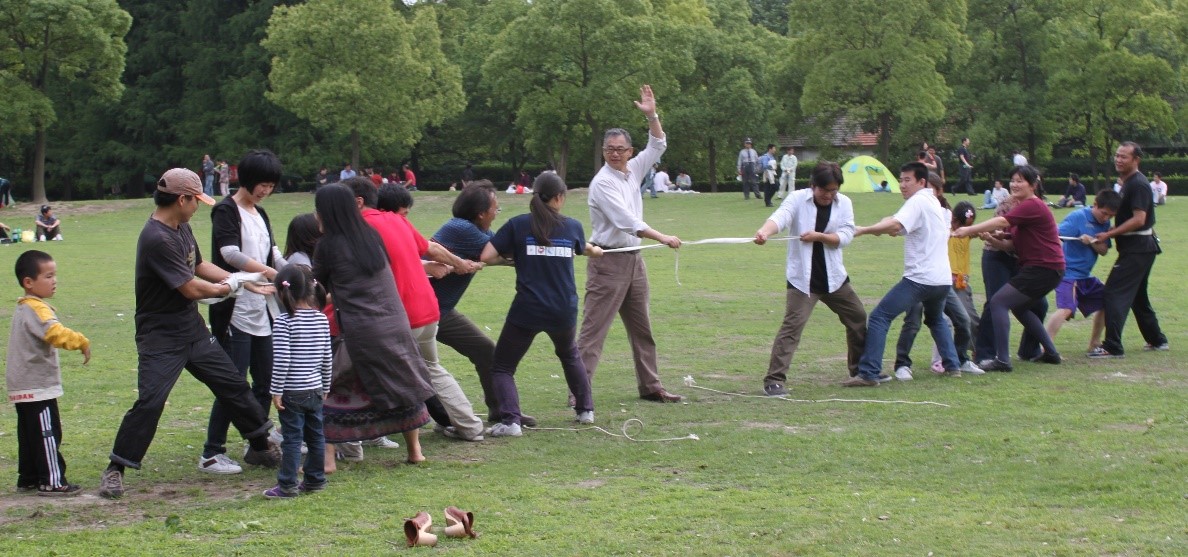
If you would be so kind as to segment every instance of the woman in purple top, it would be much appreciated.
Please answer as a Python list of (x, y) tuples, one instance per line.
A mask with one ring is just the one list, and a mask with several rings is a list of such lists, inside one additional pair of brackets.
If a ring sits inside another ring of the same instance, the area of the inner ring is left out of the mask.
[(1063, 252), (1055, 220), (1042, 198), (1043, 191), (1038, 172), (1034, 167), (1024, 165), (1012, 169), (1010, 185), (1011, 195), (1017, 203), (1006, 214), (975, 225), (958, 228), (951, 233), (956, 237), (965, 237), (1000, 229), (1008, 229), (1012, 246), (1018, 257), (1019, 271), (991, 299), (989, 304), (995, 332), (996, 358), (980, 366), (987, 371), (1011, 371), (1009, 344), (1010, 313), (1014, 314), (1028, 334), (1039, 340), (1044, 352), (1032, 361), (1054, 364), (1061, 364), (1061, 358), (1041, 321), (1029, 308), (1037, 300), (1043, 298), (1060, 284), (1065, 267)]

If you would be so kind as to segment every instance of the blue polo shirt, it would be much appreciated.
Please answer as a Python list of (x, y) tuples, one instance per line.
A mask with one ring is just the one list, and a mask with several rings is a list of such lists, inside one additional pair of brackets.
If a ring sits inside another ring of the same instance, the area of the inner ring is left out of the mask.
[[(1076, 280), (1089, 278), (1098, 257), (1097, 253), (1093, 248), (1082, 243), (1078, 240), (1064, 240), (1063, 244), (1066, 266), (1064, 278), (1070, 280)], [(1078, 237), (1084, 234), (1095, 236), (1099, 233), (1108, 231), (1110, 227), (1109, 222), (1099, 223), (1093, 216), (1091, 208), (1087, 207), (1075, 210), (1065, 217), (1058, 227), (1059, 236)], [(1107, 248), (1111, 244), (1107, 240)]]
[(567, 216), (551, 235), (549, 245), (542, 245), (532, 234), (530, 214), (523, 214), (509, 220), (492, 238), (491, 243), (501, 255), (513, 254), (516, 273), (516, 295), (507, 315), (507, 321), (523, 328), (542, 331), (554, 331), (575, 328), (578, 310), (578, 298), (575, 285), (574, 256), (582, 254), (586, 243), (583, 228), (580, 222)]
[[(460, 258), (479, 261), (483, 250), (492, 237), (492, 232), (479, 229), (473, 222), (455, 217), (448, 221), (432, 236), (432, 240), (441, 245)], [(440, 312), (444, 313), (454, 309), (469, 286), (474, 274), (459, 275), (452, 273), (440, 279), (430, 278), (430, 283), (438, 299)]]

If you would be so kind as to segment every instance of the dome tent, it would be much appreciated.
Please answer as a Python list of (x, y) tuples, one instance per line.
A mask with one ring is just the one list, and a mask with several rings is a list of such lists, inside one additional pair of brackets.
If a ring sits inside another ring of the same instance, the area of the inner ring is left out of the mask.
[(844, 193), (863, 193), (874, 192), (879, 189), (882, 181), (886, 181), (891, 192), (899, 192), (898, 174), (889, 169), (874, 157), (863, 155), (852, 158), (841, 166), (844, 182), (839, 190)]

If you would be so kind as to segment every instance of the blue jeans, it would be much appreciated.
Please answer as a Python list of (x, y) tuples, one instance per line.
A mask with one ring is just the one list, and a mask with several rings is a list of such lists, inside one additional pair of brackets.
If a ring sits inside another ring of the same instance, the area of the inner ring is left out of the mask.
[(952, 285), (924, 285), (904, 278), (893, 286), (869, 315), (865, 348), (859, 363), (859, 375), (868, 380), (876, 380), (881, 372), (883, 355), (889, 329), (893, 320), (919, 303), (923, 305), (923, 316), (940, 353), (945, 370), (957, 370), (960, 366), (957, 357), (951, 330), (943, 314), (947, 295)]
[[(269, 393), (273, 364), (273, 344), (271, 336), (256, 336), (245, 333), (234, 327), (230, 327), (224, 341), (223, 348), (242, 378), (246, 378), (250, 369), (252, 382), (251, 391), (263, 410), (267, 419), (271, 406), (271, 397)], [(210, 458), (217, 454), (226, 453), (227, 430), (231, 422), (229, 412), (217, 398), (212, 405), (208, 425), (207, 437), (203, 451), (203, 458)]]
[(304, 465), (304, 478), (306, 485), (314, 488), (325, 484), (324, 463), (325, 441), (323, 426), (323, 398), (320, 390), (286, 391), (281, 399), (285, 409), (278, 412), (282, 430), (283, 440), (281, 447), (283, 455), (277, 476), (278, 484), (285, 493), (294, 493), (298, 490), (297, 471), (301, 463), (301, 444), (304, 439), (308, 449)]
[(203, 190), (206, 195), (213, 195), (214, 175), (213, 173), (211, 174), (207, 174), (204, 178), (204, 185)]
[[(968, 351), (972, 340), (971, 331), (972, 324), (971, 319), (954, 288), (947, 294), (943, 313), (945, 320), (944, 327), (952, 326), (955, 350), (960, 364), (969, 360)], [(910, 353), (921, 324), (922, 305), (917, 304), (906, 313), (897, 343), (896, 352), (895, 368), (903, 366), (912, 367)]]

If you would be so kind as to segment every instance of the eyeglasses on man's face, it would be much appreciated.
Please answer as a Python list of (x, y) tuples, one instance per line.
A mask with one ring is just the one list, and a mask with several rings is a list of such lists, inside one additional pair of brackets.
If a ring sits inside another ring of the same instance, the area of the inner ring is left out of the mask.
[(615, 154), (622, 155), (632, 151), (633, 147), (608, 147), (603, 147), (603, 151), (608, 154)]

